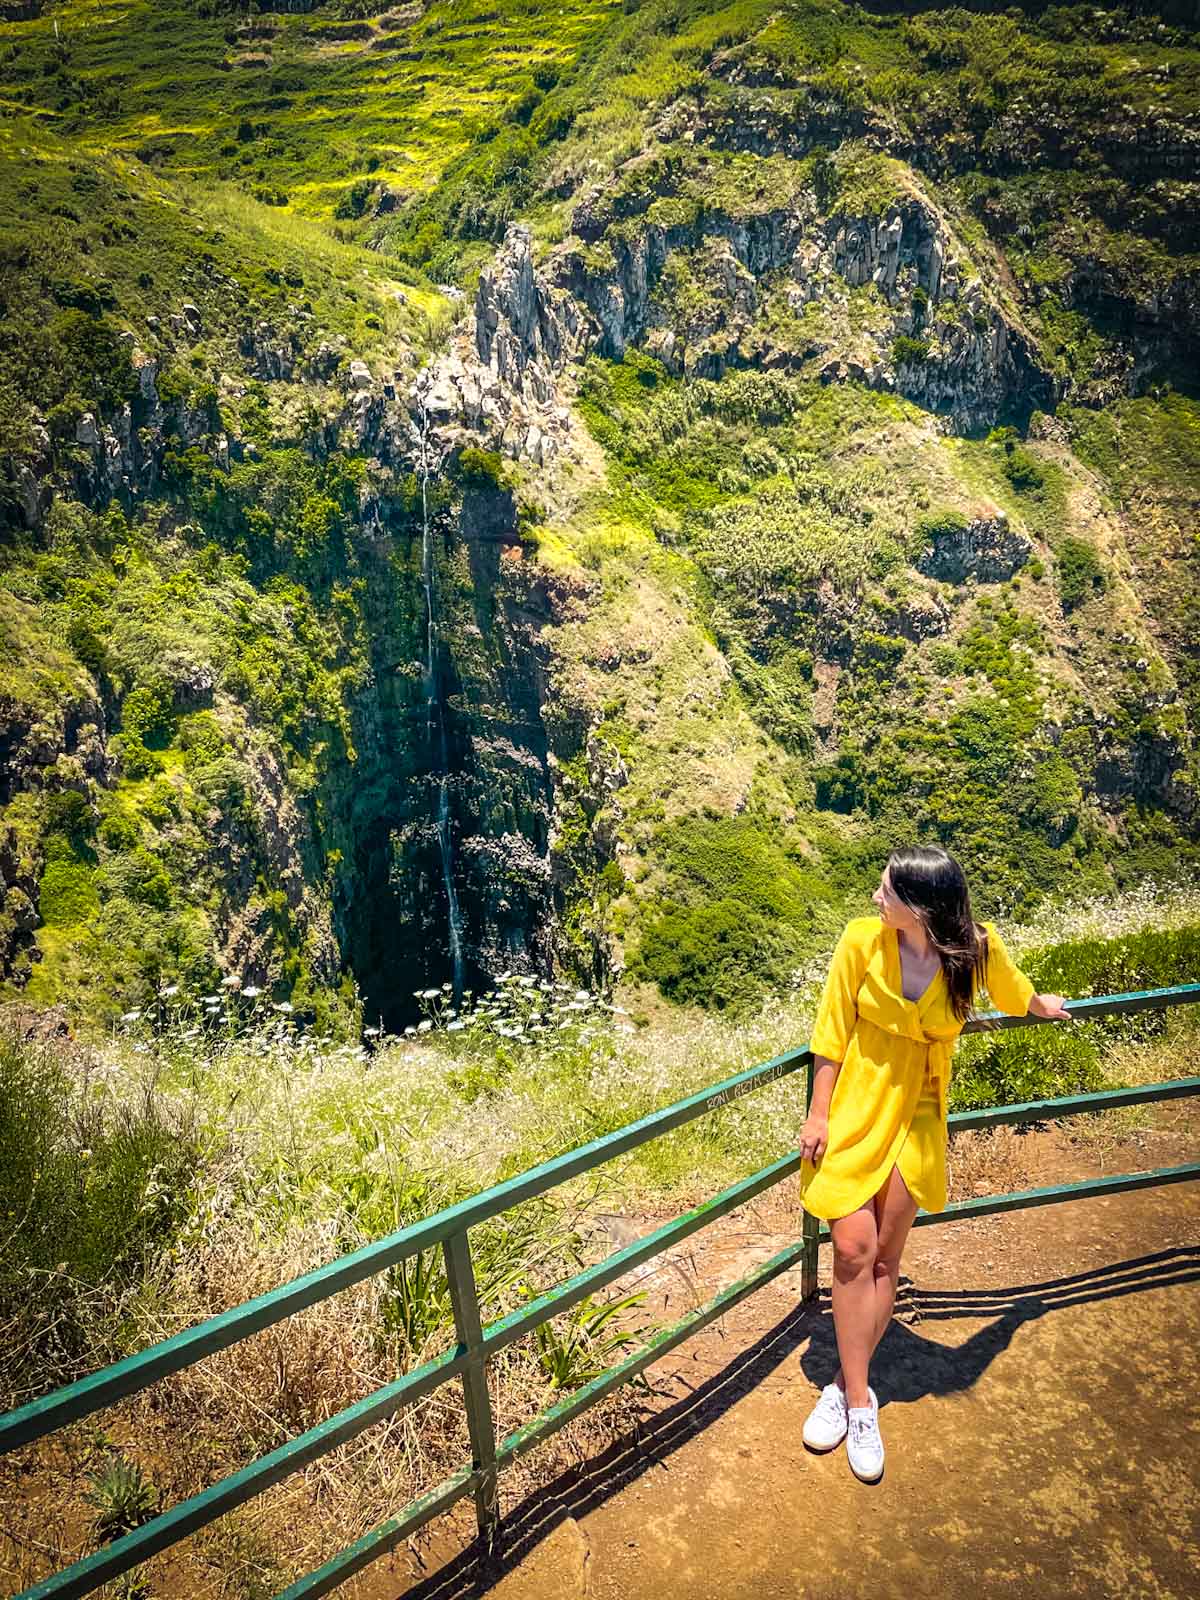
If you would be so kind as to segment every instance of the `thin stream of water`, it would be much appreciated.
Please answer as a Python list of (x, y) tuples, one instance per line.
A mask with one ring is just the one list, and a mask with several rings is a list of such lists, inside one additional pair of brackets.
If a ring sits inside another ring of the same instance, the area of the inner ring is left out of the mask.
[(438, 770), (437, 828), (444, 884), (448, 905), (448, 925), (455, 1005), (461, 1000), (464, 983), (463, 927), (453, 874), (453, 854), (448, 787), (448, 748), (442, 699), (437, 689), (436, 666), (437, 627), (432, 535), (428, 510), (428, 412), (422, 399), (420, 434), (420, 470), (423, 530), (422, 569), (427, 618), (427, 636), (423, 680), (426, 697), (427, 731), (431, 747), (436, 743)]

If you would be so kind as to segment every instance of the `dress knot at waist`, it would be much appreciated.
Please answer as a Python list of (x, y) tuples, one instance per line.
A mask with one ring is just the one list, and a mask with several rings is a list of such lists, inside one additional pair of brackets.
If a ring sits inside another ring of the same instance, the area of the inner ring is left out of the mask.
[(861, 1018), (881, 1031), (923, 1046), (926, 1050), (926, 1077), (936, 1086), (941, 1117), (946, 1118), (949, 1080), (954, 1047), (958, 1036), (956, 1032), (948, 1037), (932, 1034), (923, 1027), (918, 1016), (912, 1014), (888, 1015), (886, 1020), (868, 1015)]

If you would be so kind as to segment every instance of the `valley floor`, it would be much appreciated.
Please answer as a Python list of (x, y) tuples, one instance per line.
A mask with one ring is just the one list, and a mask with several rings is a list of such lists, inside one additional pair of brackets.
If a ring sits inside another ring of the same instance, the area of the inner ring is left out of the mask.
[[(633, 1600), (643, 1595), (719, 1600), (928, 1595), (1147, 1596), (1175, 1600), (1194, 1594), (1200, 1511), (1200, 1186), (1184, 1184), (917, 1231), (909, 1246), (898, 1314), (873, 1371), (888, 1457), (884, 1480), (872, 1488), (853, 1480), (841, 1449), (826, 1457), (808, 1454), (799, 1440), (803, 1418), (836, 1364), (824, 1247), (819, 1308), (797, 1310), (798, 1274), (787, 1274), (651, 1370), (656, 1389), (638, 1438), (508, 1510), (505, 1567), (479, 1587), (461, 1538), (471, 1527), (466, 1511), (361, 1581), (360, 1596), (444, 1600), (484, 1592), (500, 1600)], [(1150, 1129), (1110, 1144), (1072, 1142), (1062, 1125), (1011, 1141), (1007, 1188), (1193, 1160), (1200, 1106), (1182, 1101), (1157, 1113)], [(794, 1237), (794, 1212), (767, 1196), (643, 1283), (673, 1316)]]

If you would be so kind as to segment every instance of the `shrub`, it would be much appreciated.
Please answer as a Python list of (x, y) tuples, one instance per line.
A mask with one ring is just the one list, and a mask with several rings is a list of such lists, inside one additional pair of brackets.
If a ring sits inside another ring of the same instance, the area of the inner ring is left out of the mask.
[(68, 626), (68, 643), (76, 656), (97, 678), (105, 673), (108, 666), (108, 652), (107, 647), (90, 623), (83, 618), (74, 617)]
[(1044, 487), (1045, 477), (1041, 467), (1029, 452), (1018, 446), (1014, 446), (1006, 452), (1003, 470), (1007, 479), (1015, 490), (1022, 493), (1035, 493)]
[[(1104, 1069), (1104, 1051), (1111, 1040), (1153, 1037), (1166, 1026), (1166, 1013), (1149, 1011), (1132, 1016), (1115, 1015), (1064, 1027), (1043, 1027), (973, 1035), (962, 1042), (957, 1053), (952, 1091), (952, 1106), (959, 1110), (1098, 1090), (1111, 1085)], [(1112, 940), (1090, 939), (1058, 944), (1025, 957), (1020, 964), (1038, 990), (1078, 998), (1170, 986), (1191, 981), (1200, 965), (1200, 926), (1186, 926), (1178, 929), (1141, 931)]]
[(353, 220), (362, 216), (375, 185), (370, 179), (359, 179), (344, 191), (334, 209), (334, 217), (340, 220)]
[(136, 846), (130, 854), (122, 856), (108, 865), (102, 873), (108, 893), (121, 896), (134, 903), (166, 909), (170, 902), (171, 881), (161, 861), (144, 847)]
[(503, 464), (499, 453), (468, 446), (459, 453), (454, 464), (457, 474), (463, 483), (482, 488), (490, 487), (499, 490), (507, 487)]
[(31, 1388), (41, 1391), (74, 1375), (74, 1369), (95, 1359), (84, 1342), (82, 1309), (85, 1297), (103, 1284), (120, 1289), (136, 1281), (158, 1252), (172, 1240), (189, 1211), (199, 1152), (191, 1131), (173, 1124), (150, 1092), (117, 1105), (83, 1098), (73, 1083), (64, 1058), (51, 1046), (31, 1043), (0, 1026), (0, 1216), (5, 1217), (5, 1249), (0, 1255), (0, 1322), (7, 1336), (0, 1343), (0, 1381), (8, 1397)]
[(1069, 611), (1077, 608), (1095, 593), (1104, 590), (1107, 580), (1095, 547), (1087, 540), (1071, 534), (1061, 541), (1056, 552), (1060, 593), (1064, 609)]
[(1020, 437), (1015, 428), (1006, 425), (990, 430), (987, 443), (1004, 452), (1001, 469), (1013, 489), (1020, 493), (1037, 494), (1045, 487), (1045, 474), (1041, 466), (1023, 446)]
[(639, 951), (631, 965), (631, 975), (654, 982), (668, 999), (716, 1010), (737, 1009), (752, 1002), (766, 983), (781, 981), (788, 946), (776, 923), (761, 915), (749, 913), (740, 901), (725, 899), (706, 905), (666, 910), (646, 928)]
[(160, 679), (149, 683), (140, 684), (126, 696), (121, 709), (123, 733), (139, 742), (148, 749), (163, 749), (170, 741), (174, 726), (172, 707), (173, 695), (170, 685), (164, 680)]
[(930, 346), (927, 340), (900, 335), (893, 340), (891, 352), (892, 363), (897, 367), (922, 364), (929, 358)]
[(218, 760), (226, 754), (226, 740), (220, 725), (211, 712), (204, 711), (192, 714), (180, 720), (178, 731), (178, 743), (184, 754), (184, 765), (189, 772)]
[(105, 317), (70, 308), (51, 320), (50, 329), (63, 379), (58, 398), (62, 396), (68, 385), (79, 390), (105, 410), (114, 410), (135, 394), (137, 381), (127, 350), (118, 338), (117, 332)]
[(90, 862), (77, 852), (71, 841), (60, 833), (52, 833), (46, 840), (46, 860), (39, 886), (39, 914), (44, 925), (68, 927), (82, 924), (95, 914), (99, 904), (93, 868)]
[(94, 829), (94, 817), (87, 798), (76, 790), (69, 790), (51, 794), (47, 797), (45, 814), (47, 832), (57, 832), (72, 838), (82, 838), (91, 834)]
[(950, 539), (965, 534), (969, 526), (968, 520), (961, 512), (948, 508), (933, 511), (919, 519), (915, 530), (916, 538), (922, 546), (941, 540)]
[(871, 784), (871, 778), (861, 751), (848, 746), (841, 750), (832, 763), (813, 766), (816, 803), (819, 809), (848, 814), (865, 805)]
[(132, 781), (136, 781), (153, 776), (161, 770), (163, 765), (162, 757), (158, 753), (147, 748), (139, 735), (132, 733), (115, 735), (110, 742), (110, 750), (117, 757), (122, 775)]
[(141, 831), (135, 818), (121, 812), (116, 812), (104, 819), (99, 828), (99, 836), (102, 843), (109, 849), (115, 852), (124, 852), (133, 848), (140, 841)]

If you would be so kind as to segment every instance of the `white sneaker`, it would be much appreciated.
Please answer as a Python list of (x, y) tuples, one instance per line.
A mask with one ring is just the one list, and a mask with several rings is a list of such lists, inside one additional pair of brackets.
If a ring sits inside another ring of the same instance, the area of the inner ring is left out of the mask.
[(852, 1470), (859, 1479), (866, 1482), (876, 1482), (882, 1476), (884, 1467), (884, 1449), (878, 1425), (878, 1404), (873, 1391), (870, 1391), (872, 1404), (868, 1407), (847, 1409), (847, 1457)]
[(805, 1445), (816, 1451), (827, 1451), (836, 1447), (846, 1435), (848, 1426), (846, 1401), (844, 1392), (834, 1380), (823, 1389), (817, 1402), (804, 1424), (802, 1436)]

